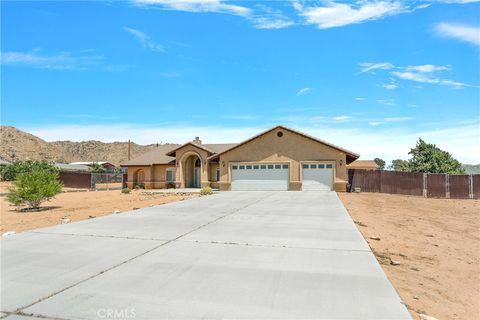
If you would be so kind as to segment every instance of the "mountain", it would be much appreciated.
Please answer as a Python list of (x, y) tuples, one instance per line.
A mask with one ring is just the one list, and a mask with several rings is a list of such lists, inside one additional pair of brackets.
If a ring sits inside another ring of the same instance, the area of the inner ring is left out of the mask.
[[(0, 126), (0, 158), (7, 161), (11, 162), (15, 160), (45, 160), (64, 163), (68, 163), (78, 161), (107, 161), (117, 165), (127, 160), (128, 156), (128, 142), (118, 142), (106, 143), (99, 141), (84, 141), (80, 142), (64, 141), (47, 142), (33, 135), (10, 126)], [(139, 145), (135, 143), (131, 143), (131, 159), (155, 148), (156, 144), (146, 145)]]
[(467, 174), (480, 174), (480, 164), (474, 165), (466, 164), (462, 164), (462, 166)]

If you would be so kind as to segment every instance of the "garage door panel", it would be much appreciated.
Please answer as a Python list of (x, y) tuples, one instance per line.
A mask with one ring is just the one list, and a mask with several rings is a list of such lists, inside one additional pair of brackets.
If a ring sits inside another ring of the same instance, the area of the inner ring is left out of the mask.
[(331, 165), (319, 164), (313, 164), (311, 165), (304, 165), (302, 168), (302, 190), (333, 190), (333, 169)]
[(269, 165), (254, 164), (250, 165), (236, 165), (232, 167), (232, 190), (237, 191), (260, 190), (288, 190), (289, 170), (287, 165)]

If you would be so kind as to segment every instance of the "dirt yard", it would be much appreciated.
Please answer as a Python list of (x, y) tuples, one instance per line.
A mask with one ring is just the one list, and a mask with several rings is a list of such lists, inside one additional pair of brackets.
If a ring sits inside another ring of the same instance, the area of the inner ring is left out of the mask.
[[(120, 190), (114, 190), (110, 191), (99, 191), (65, 192), (60, 194), (50, 201), (44, 203), (42, 206), (51, 207), (48, 210), (36, 212), (22, 212), (15, 210), (16, 208), (8, 203), (5, 196), (0, 196), (1, 208), (1, 214), (0, 218), (1, 222), (0, 233), (11, 231), (19, 232), (44, 227), (60, 224), (67, 219), (71, 222), (112, 214), (116, 210), (122, 212), (154, 205), (159, 205), (171, 202), (183, 200), (198, 196), (199, 195), (148, 194), (143, 190), (136, 190), (129, 194), (122, 194)], [(8, 183), (0, 183), (0, 192), (5, 193), (8, 187)]]
[(360, 230), (374, 252), (382, 267), (414, 317), (418, 319), (421, 313), (440, 319), (480, 319), (480, 200), (430, 199), (419, 197), (373, 193), (340, 193), (339, 195)]

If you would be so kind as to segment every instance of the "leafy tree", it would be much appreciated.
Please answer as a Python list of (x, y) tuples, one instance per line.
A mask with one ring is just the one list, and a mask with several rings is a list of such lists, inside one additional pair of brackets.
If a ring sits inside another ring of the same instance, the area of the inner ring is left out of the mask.
[(106, 173), (107, 171), (107, 169), (98, 163), (97, 162), (93, 162), (90, 167), (90, 171), (96, 173)]
[(381, 170), (385, 169), (385, 161), (383, 159), (379, 158), (375, 158), (374, 161), (379, 167), (380, 171)]
[(38, 209), (41, 203), (53, 197), (61, 192), (62, 186), (58, 179), (58, 173), (50, 172), (46, 170), (37, 170), (27, 173), (19, 173), (16, 178), (12, 186), (7, 194), (7, 199), (16, 206), (25, 205), (32, 209)]
[(396, 171), (406, 171), (406, 168), (408, 164), (408, 162), (404, 160), (400, 159), (394, 159), (396, 160), (392, 160), (392, 162), (390, 166), (389, 165), (389, 169)]
[(434, 144), (430, 144), (421, 139), (419, 139), (415, 147), (408, 153), (411, 155), (411, 159), (409, 159), (405, 169), (410, 172), (440, 173), (463, 174), (465, 171), (460, 162), (453, 158), (451, 154), (439, 148)]
[(0, 176), (1, 180), (7, 181), (11, 181), (15, 180), (17, 175), (21, 173), (29, 173), (35, 171), (41, 170), (46, 171), (52, 173), (58, 173), (58, 169), (53, 163), (43, 160), (44, 161), (27, 160), (25, 161), (16, 161), (11, 164), (4, 166), (0, 167)]

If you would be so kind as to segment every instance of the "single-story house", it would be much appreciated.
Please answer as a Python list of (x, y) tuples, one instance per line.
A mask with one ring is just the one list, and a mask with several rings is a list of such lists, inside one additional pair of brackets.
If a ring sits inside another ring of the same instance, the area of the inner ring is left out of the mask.
[(347, 165), (347, 169), (351, 169), (370, 170), (377, 170), (379, 169), (379, 165), (373, 160), (356, 160), (351, 163)]
[(91, 167), (86, 165), (78, 164), (74, 164), (58, 163), (53, 164), (61, 171), (83, 171), (87, 172), (90, 171)]
[(154, 150), (120, 165), (128, 168), (128, 187), (132, 188), (139, 184), (148, 189), (172, 187), (181, 188), (197, 188), (208, 186), (222, 190), (310, 190), (323, 189), (345, 191), (347, 182), (347, 165), (358, 159), (359, 155), (338, 146), (283, 126), (276, 126), (241, 143), (221, 144), (203, 144), (199, 138), (181, 145), (168, 144), (159, 146)]
[(84, 161), (80, 162), (72, 162), (68, 164), (71, 165), (81, 165), (90, 167), (94, 165), (95, 164), (97, 164), (103, 167), (109, 171), (114, 171), (115, 167), (115, 165), (111, 163), (104, 161)]

